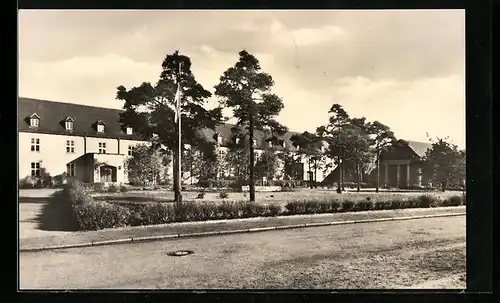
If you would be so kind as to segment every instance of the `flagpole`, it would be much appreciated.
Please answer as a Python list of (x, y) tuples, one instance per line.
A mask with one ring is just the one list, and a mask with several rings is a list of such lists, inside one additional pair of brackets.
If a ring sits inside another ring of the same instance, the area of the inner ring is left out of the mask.
[(177, 126), (178, 130), (178, 144), (177, 149), (178, 147), (177, 156), (177, 182), (176, 186), (177, 196), (178, 200), (175, 202), (182, 203), (181, 182), (182, 172), (181, 174), (182, 169), (181, 162), (182, 149), (181, 134), (181, 114), (180, 107), (181, 100), (180, 91), (181, 87), (180, 86), (180, 77), (182, 73), (182, 61), (179, 64), (179, 71), (177, 80), (176, 107), (177, 120), (178, 124)]

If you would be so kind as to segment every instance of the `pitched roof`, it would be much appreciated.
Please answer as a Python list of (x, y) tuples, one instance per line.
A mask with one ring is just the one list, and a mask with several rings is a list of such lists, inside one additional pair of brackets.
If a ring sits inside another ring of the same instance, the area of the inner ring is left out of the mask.
[(427, 149), (431, 148), (432, 146), (431, 144), (423, 142), (411, 141), (406, 141), (408, 142), (408, 146), (421, 158), (425, 156)]
[[(123, 129), (119, 121), (119, 114), (123, 111), (118, 109), (113, 109), (76, 104), (20, 97), (18, 109), (18, 128), (19, 132), (35, 132), (66, 135), (87, 136), (110, 138), (117, 138), (142, 140), (139, 134), (127, 135), (125, 129)], [(199, 131), (210, 141), (215, 142), (215, 135), (220, 134), (223, 139), (222, 145), (226, 146), (235, 138), (231, 129), (237, 125), (231, 124), (221, 124), (216, 126), (215, 131), (211, 129), (203, 129)], [(262, 148), (267, 145), (266, 140), (268, 138), (264, 132), (256, 130), (254, 133), (257, 148)], [(29, 117), (36, 113), (40, 120), (38, 128), (30, 127)], [(283, 137), (287, 147), (294, 151), (294, 148), (289, 138), (296, 132), (288, 132)], [(64, 123), (68, 117), (72, 118), (74, 122), (73, 131), (66, 130)], [(95, 126), (101, 120), (105, 126), (105, 133), (98, 133)]]
[[(86, 136), (109, 138), (118, 138), (138, 140), (143, 139), (137, 134), (127, 135), (125, 130), (123, 130), (119, 121), (119, 115), (121, 110), (96, 107), (84, 105), (35, 99), (20, 97), (18, 107), (18, 132), (35, 132), (66, 135)], [(39, 126), (35, 128), (30, 127), (29, 117), (35, 113), (40, 117)], [(73, 130), (66, 130), (64, 123), (69, 116), (74, 121)], [(101, 119), (105, 125), (105, 129), (104, 133), (97, 132), (95, 125)]]

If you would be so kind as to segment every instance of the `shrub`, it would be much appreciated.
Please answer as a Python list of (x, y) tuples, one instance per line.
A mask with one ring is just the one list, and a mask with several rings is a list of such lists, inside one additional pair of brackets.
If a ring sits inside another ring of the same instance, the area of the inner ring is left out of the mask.
[(340, 211), (342, 206), (342, 203), (338, 200), (334, 200), (330, 202), (331, 210), (331, 212), (335, 213)]
[(149, 203), (151, 204), (141, 205), (139, 212), (133, 212), (133, 214), (138, 214), (141, 221), (139, 225), (164, 224), (172, 222), (175, 220), (175, 214), (172, 206), (168, 204), (156, 203)]
[(231, 202), (225, 201), (218, 205), (218, 212), (219, 212), (222, 219), (234, 219), (239, 217), (241, 208), (241, 204), (233, 202)]
[(175, 221), (179, 222), (183, 222), (196, 221), (200, 217), (199, 213), (199, 208), (195, 202), (184, 202), (179, 205), (175, 205), (174, 208), (175, 217)]
[(385, 210), (390, 209), (391, 205), (391, 202), (389, 201), (378, 201), (374, 203), (374, 209), (377, 210)]
[(280, 205), (274, 204), (271, 204), (267, 205), (267, 214), (272, 217), (280, 215), (282, 210)]
[(263, 205), (253, 202), (246, 202), (241, 205), (242, 210), (241, 208), (242, 216), (245, 217), (255, 217), (262, 216), (264, 215), (266, 211), (266, 207)]
[(320, 212), (321, 206), (321, 202), (315, 201), (306, 201), (305, 204), (305, 213), (308, 214), (315, 214)]
[(432, 207), (436, 207), (438, 203), (438, 199), (436, 197), (429, 195), (422, 195), (415, 198), (417, 199), (411, 200), (413, 209), (415, 207), (427, 208)]
[(93, 199), (87, 189), (85, 189), (85, 188), (81, 182), (77, 181), (69, 181), (64, 188), (62, 193), (64, 198), (68, 201), (73, 205), (77, 205), (82, 204), (93, 202)]
[(119, 188), (114, 184), (110, 184), (107, 190), (110, 193), (115, 193), (119, 191)]
[(198, 220), (210, 220), (217, 219), (219, 215), (218, 214), (218, 208), (216, 204), (211, 202), (205, 202), (207, 203), (202, 203), (198, 204)]
[(128, 218), (130, 217), (130, 213), (129, 209), (123, 206), (100, 201), (98, 202), (91, 202), (83, 204), (74, 205), (74, 209), (80, 230), (94, 230), (126, 226)]
[(402, 205), (402, 202), (399, 200), (394, 200), (390, 201), (390, 204), (389, 209), (400, 209)]
[(348, 212), (353, 210), (355, 206), (355, 202), (348, 200), (346, 200), (342, 202), (342, 206), (341, 210), (344, 212)]
[(104, 187), (105, 189), (104, 183), (102, 183), (98, 182), (100, 183), (95, 183), (91, 184), (90, 188), (94, 191), (97, 192), (104, 192)]
[(125, 185), (121, 185), (119, 189), (120, 192), (127, 192), (128, 190), (128, 189)]
[(219, 198), (224, 199), (228, 198), (229, 196), (230, 195), (226, 192), (223, 192), (219, 193)]
[(286, 209), (288, 213), (293, 214), (304, 214), (305, 212), (305, 203), (302, 201), (291, 201), (293, 202), (289, 202), (285, 205), (285, 209)]
[(361, 201), (355, 204), (354, 210), (359, 211), (368, 211), (374, 209), (374, 204), (372, 201), (368, 200), (364, 201)]
[(332, 204), (328, 202), (319, 202), (319, 213), (327, 213), (331, 212), (332, 206)]
[(460, 196), (453, 196), (446, 199), (443, 202), (443, 206), (459, 206), (463, 204), (463, 200), (465, 200)]

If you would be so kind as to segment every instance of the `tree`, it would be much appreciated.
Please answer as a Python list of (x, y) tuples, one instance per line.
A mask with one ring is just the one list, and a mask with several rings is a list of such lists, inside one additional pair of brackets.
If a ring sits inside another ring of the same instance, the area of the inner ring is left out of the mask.
[[(314, 170), (314, 179), (315, 180), (310, 180), (310, 188), (313, 188), (318, 180), (316, 180), (317, 170), (321, 168), (322, 156), (322, 141), (320, 137), (314, 134), (310, 133), (306, 131), (300, 134), (296, 134), (292, 135), (290, 139), (294, 145), (298, 148), (298, 152), (301, 157), (307, 158), (308, 167), (308, 171), (311, 172)], [(313, 187), (313, 181), (315, 182)]]
[(233, 108), (233, 115), (237, 120), (237, 124), (246, 128), (248, 137), (249, 159), (249, 175), (250, 201), (255, 201), (255, 174), (254, 167), (255, 163), (254, 150), (254, 132), (256, 129), (268, 132), (273, 136), (278, 136), (286, 133), (286, 128), (276, 121), (275, 118), (284, 106), (282, 100), (270, 91), (275, 82), (269, 74), (262, 72), (259, 62), (255, 57), (245, 50), (239, 52), (239, 59), (234, 66), (226, 70), (220, 78), (220, 82), (215, 87), (215, 95), (221, 98), (221, 103), (226, 107)]
[(440, 185), (442, 191), (444, 192), (450, 184), (457, 185), (462, 185), (465, 178), (465, 151), (460, 151), (457, 146), (448, 142), (444, 139), (438, 138), (438, 140), (432, 144), (431, 148), (427, 150), (424, 161), (430, 170), (433, 181)]
[(216, 174), (219, 159), (215, 155), (215, 150), (213, 145), (207, 142), (205, 145), (201, 144), (194, 146), (186, 145), (183, 150), (182, 159), (182, 172), (189, 172), (184, 178), (185, 181), (189, 177), (191, 184), (193, 178), (200, 180), (206, 180), (214, 177)]
[(376, 183), (376, 192), (379, 193), (380, 181), (380, 157), (381, 153), (389, 148), (393, 145), (396, 140), (394, 134), (389, 127), (385, 125), (378, 121), (376, 121), (367, 124), (366, 128), (369, 134), (370, 138), (369, 142), (374, 154), (375, 158), (377, 174)]
[(356, 178), (357, 190), (359, 193), (363, 165), (370, 160), (370, 151), (369, 138), (365, 118), (355, 118), (351, 120), (351, 124), (345, 125), (342, 130), (342, 136), (344, 137), (345, 155), (345, 160), (352, 161), (355, 167), (356, 173)]
[(256, 162), (255, 167), (256, 175), (260, 178), (266, 177), (269, 181), (274, 179), (278, 172), (279, 160), (276, 153), (276, 149), (272, 148), (268, 148), (261, 154), (259, 158)]
[(136, 185), (157, 184), (158, 179), (162, 178), (168, 164), (168, 158), (165, 153), (162, 152), (158, 149), (144, 144), (140, 144), (135, 146), (131, 157), (127, 158), (125, 162), (124, 169), (128, 176), (129, 182)]
[[(189, 57), (181, 55), (176, 50), (172, 55), (168, 54), (162, 64), (162, 70), (158, 82), (154, 86), (148, 82), (144, 82), (139, 86), (128, 90), (122, 85), (117, 88), (117, 99), (125, 102), (123, 106), (125, 111), (120, 115), (120, 121), (124, 127), (129, 126), (133, 127), (135, 132), (140, 134), (147, 139), (153, 138), (153, 133), (158, 136), (154, 143), (163, 145), (173, 152), (174, 160), (174, 166), (178, 167), (177, 158), (177, 125), (175, 121), (175, 109), (174, 98), (177, 88), (177, 83), (180, 83), (182, 93), (181, 103), (182, 143), (194, 146), (206, 140), (197, 130), (201, 128), (209, 128), (214, 129), (216, 124), (220, 122), (222, 118), (221, 108), (206, 110), (203, 106), (207, 98), (211, 96), (210, 92), (204, 89), (202, 85), (197, 82), (191, 70), (191, 61)], [(175, 201), (180, 202), (181, 198), (180, 192), (175, 191)], [(181, 180), (177, 180), (177, 174), (174, 174), (174, 189)], [(179, 63), (182, 63), (182, 72), (179, 71)]]
[(327, 125), (321, 126), (317, 128), (317, 135), (328, 143), (328, 147), (325, 154), (332, 158), (337, 166), (339, 171), (339, 175), (337, 192), (341, 194), (343, 185), (343, 179), (344, 161), (346, 157), (348, 146), (348, 138), (344, 133), (345, 126), (350, 124), (351, 122), (347, 113), (340, 104), (333, 104), (329, 111), (330, 117)]

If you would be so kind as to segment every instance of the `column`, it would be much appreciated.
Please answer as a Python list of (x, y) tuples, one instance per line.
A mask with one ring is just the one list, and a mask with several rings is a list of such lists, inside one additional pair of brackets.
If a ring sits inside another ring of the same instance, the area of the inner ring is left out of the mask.
[(410, 179), (410, 165), (411, 164), (407, 163), (407, 186), (408, 188), (411, 184)]
[(400, 183), (400, 164), (397, 164), (397, 180), (396, 187), (399, 187)]
[(385, 172), (384, 178), (385, 176), (384, 183), (384, 187), (387, 187), (388, 181), (388, 167), (387, 162), (384, 162)]

